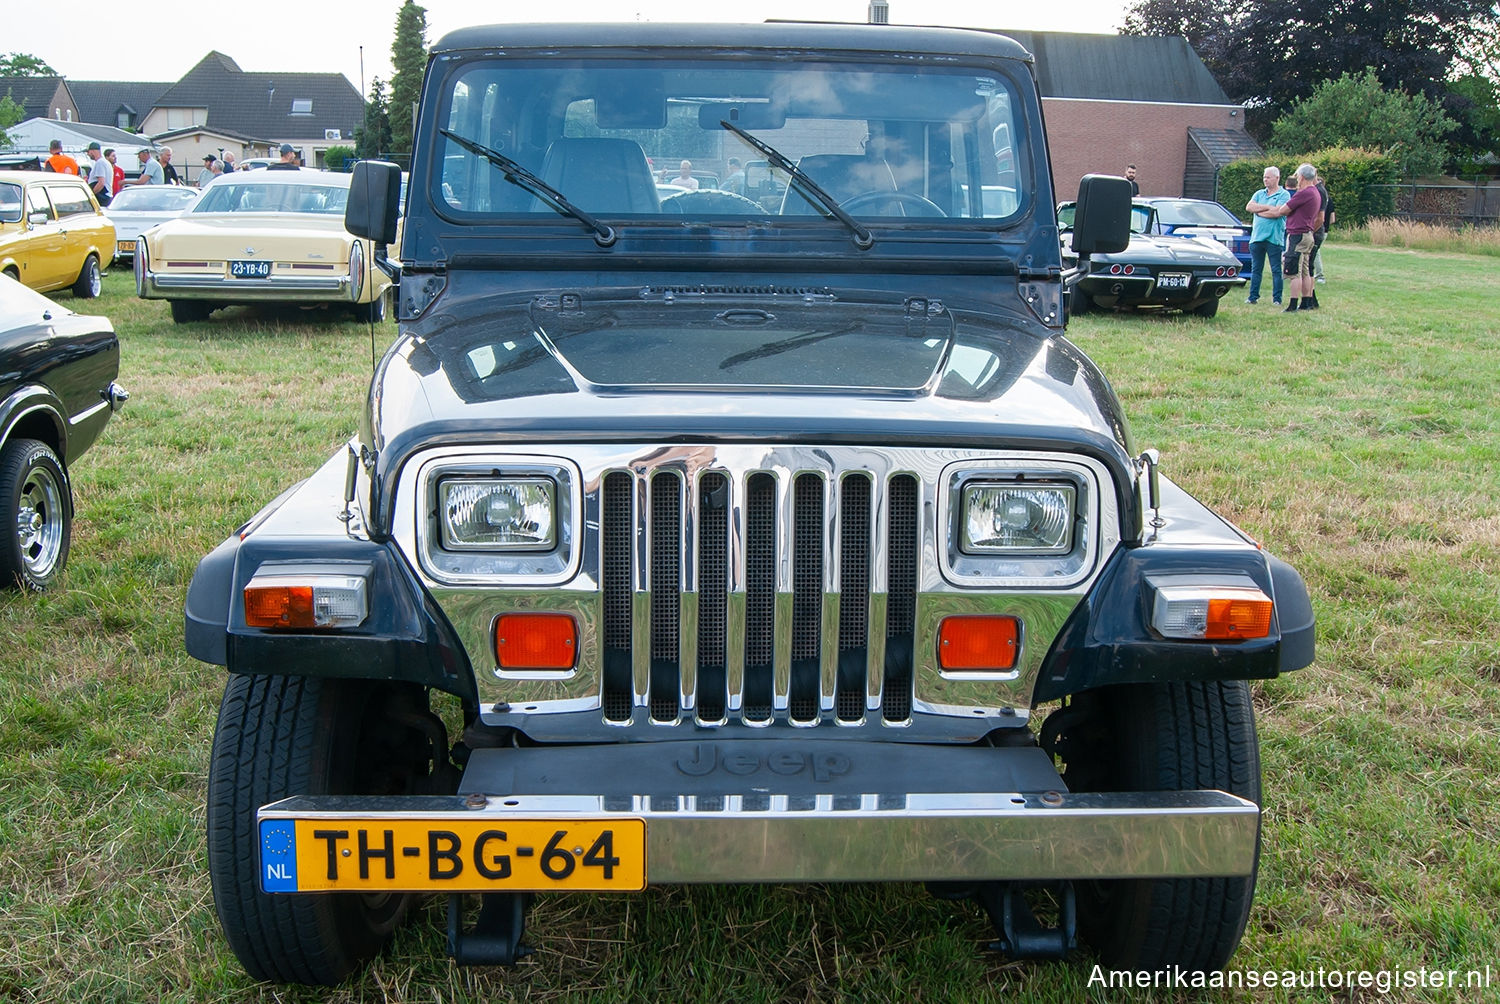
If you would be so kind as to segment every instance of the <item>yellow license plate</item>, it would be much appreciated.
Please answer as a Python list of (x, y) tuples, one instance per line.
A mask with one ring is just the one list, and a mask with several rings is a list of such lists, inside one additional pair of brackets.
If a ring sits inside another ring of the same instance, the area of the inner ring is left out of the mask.
[(481, 892), (508, 891), (639, 891), (645, 887), (645, 821), (641, 819), (408, 819), (341, 817), (304, 819), (272, 818), (259, 820), (261, 886), (266, 892), (393, 891)]
[(136, 242), (132, 240), (128, 241), (122, 240), (117, 242), (117, 254), (134, 253)]

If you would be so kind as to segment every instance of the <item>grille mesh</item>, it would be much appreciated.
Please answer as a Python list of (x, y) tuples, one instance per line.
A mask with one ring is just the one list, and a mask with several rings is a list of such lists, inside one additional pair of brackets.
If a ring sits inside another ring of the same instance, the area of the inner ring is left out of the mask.
[(725, 716), (727, 693), (725, 669), (726, 665), (727, 626), (729, 485), (727, 476), (711, 471), (701, 478), (699, 486), (699, 546), (698, 569), (699, 606), (697, 699), (700, 719), (709, 722), (721, 721)]
[(614, 472), (604, 478), (601, 505), (601, 568), (603, 612), (604, 677), (601, 685), (604, 714), (611, 721), (628, 721), (632, 710), (631, 649), (632, 597), (631, 555), (632, 519), (632, 477), (625, 472)]
[(680, 568), (682, 536), (680, 482), (674, 474), (663, 472), (655, 475), (650, 481), (651, 509), (651, 662), (650, 707), (652, 718), (658, 721), (673, 721), (678, 717), (680, 690), (678, 669), (681, 589)]
[(823, 526), (824, 500), (822, 479), (816, 474), (807, 473), (798, 476), (794, 482), (793, 553), (792, 677), (789, 694), (790, 715), (795, 721), (814, 720), (818, 715), (819, 667), (823, 596)]
[(864, 476), (848, 476), (840, 484), (840, 586), (839, 669), (836, 687), (836, 711), (840, 720), (857, 722), (864, 714), (865, 664), (868, 641), (868, 620), (870, 577), (870, 479)]
[(905, 721), (910, 717), (912, 697), (912, 667), (919, 539), (918, 528), (918, 485), (914, 477), (904, 475), (892, 478), (889, 487), (887, 646), (882, 714), (886, 720)]
[(748, 721), (765, 721), (771, 718), (773, 701), (774, 614), (776, 529), (776, 483), (772, 474), (756, 473), (748, 477), (745, 513), (746, 593), (745, 672), (743, 714)]

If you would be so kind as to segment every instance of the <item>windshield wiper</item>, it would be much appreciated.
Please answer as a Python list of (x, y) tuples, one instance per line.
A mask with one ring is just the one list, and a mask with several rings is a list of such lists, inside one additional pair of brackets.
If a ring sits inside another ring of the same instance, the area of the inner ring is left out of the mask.
[(720, 119), (720, 125), (738, 136), (765, 156), (770, 163), (790, 176), (797, 188), (816, 201), (832, 216), (848, 227), (853, 234), (856, 247), (866, 251), (874, 245), (874, 237), (870, 230), (857, 221), (844, 210), (836, 199), (821, 187), (799, 167), (774, 148), (729, 121)]
[(580, 221), (594, 231), (596, 243), (601, 247), (610, 247), (618, 240), (615, 230), (587, 212), (571, 204), (561, 192), (549, 185), (523, 166), (503, 154), (445, 128), (440, 128), (439, 132), (470, 152), (485, 158), (502, 173), (506, 180), (534, 194), (556, 212)]

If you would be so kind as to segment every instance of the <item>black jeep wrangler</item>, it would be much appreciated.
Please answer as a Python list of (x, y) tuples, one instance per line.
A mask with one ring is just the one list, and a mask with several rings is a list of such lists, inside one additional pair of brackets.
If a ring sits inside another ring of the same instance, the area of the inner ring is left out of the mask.
[[(971, 30), (797, 24), (701, 27), (636, 25), (474, 27), (435, 45), (423, 87), (399, 248), (399, 337), (376, 367), (359, 435), (320, 470), (269, 505), (201, 562), (186, 602), (186, 644), (194, 657), (229, 668), (209, 778), (209, 857), (217, 914), (239, 960), (258, 979), (335, 982), (378, 950), (416, 894), (450, 896), (449, 949), (461, 963), (514, 962), (528, 898), (537, 892), (639, 890), (652, 883), (926, 881), (941, 895), (979, 897), (1012, 956), (1061, 957), (1083, 937), (1116, 968), (1221, 968), (1242, 936), (1258, 855), (1260, 780), (1248, 681), (1307, 666), (1313, 655), (1312, 609), (1299, 575), (1159, 474), (1154, 452), (1137, 449), (1110, 384), (1063, 332), (1066, 283), (1032, 58), (1011, 39)], [(1072, 248), (1084, 259), (1126, 243), (1128, 183), (1099, 176), (1080, 186)], [(358, 165), (346, 226), (384, 244), (398, 232), (399, 171), (387, 163)], [(728, 157), (770, 165), (755, 198), (711, 187), (657, 189), (654, 167), (681, 162), (726, 178)]]

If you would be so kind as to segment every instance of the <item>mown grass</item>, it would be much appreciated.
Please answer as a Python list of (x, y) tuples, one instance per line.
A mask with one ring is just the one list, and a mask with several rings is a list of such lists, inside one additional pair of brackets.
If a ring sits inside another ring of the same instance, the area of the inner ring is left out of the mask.
[[(62, 303), (109, 314), (123, 338), (122, 381), (135, 396), (73, 473), (79, 512), (68, 573), (52, 594), (0, 598), (0, 1001), (22, 1001), (949, 1000), (1108, 1001), (1124, 995), (1089, 985), (1091, 958), (1046, 965), (1005, 963), (979, 950), (989, 934), (972, 904), (933, 901), (918, 886), (659, 888), (635, 897), (546, 896), (530, 915), (535, 955), (513, 971), (457, 969), (444, 956), (442, 903), (425, 906), (369, 971), (332, 990), (260, 987), (248, 981), (221, 938), (213, 912), (203, 845), (204, 778), (223, 670), (193, 662), (181, 648), (182, 596), (197, 559), (280, 490), (324, 461), (353, 431), (371, 365), (368, 329), (315, 314), (262, 317), (241, 309), (192, 326), (172, 326), (163, 306), (134, 300), (126, 274), (112, 274), (100, 303)], [(1266, 787), (1260, 890), (1233, 970), (1492, 968), (1490, 990), (1403, 991), (1387, 999), (1482, 1000), (1500, 998), (1500, 661), (1500, 345), (1500, 286), (1485, 258), (1332, 245), (1320, 312), (1289, 315), (1231, 300), (1216, 319), (1088, 317), (1069, 334), (1102, 364), (1131, 413), (1137, 445), (1161, 448), (1165, 472), (1299, 567), (1312, 589), (1320, 623), (1319, 660), (1309, 670), (1255, 686)], [(1374, 994), (1313, 991), (1177, 995), (1175, 999), (1367, 1000)]]

